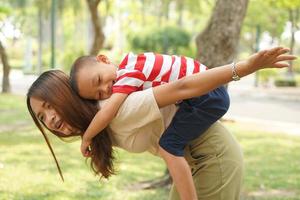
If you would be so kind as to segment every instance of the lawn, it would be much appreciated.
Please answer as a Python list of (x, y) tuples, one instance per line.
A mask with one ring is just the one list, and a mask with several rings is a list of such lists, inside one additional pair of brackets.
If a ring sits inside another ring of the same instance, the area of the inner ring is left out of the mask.
[[(140, 181), (150, 180), (163, 175), (165, 168), (163, 161), (147, 153), (139, 154), (131, 154), (121, 150), (116, 150), (117, 163), (116, 163), (117, 175), (112, 177), (108, 180), (99, 181), (91, 172), (89, 166), (81, 156), (79, 150), (80, 141), (65, 143), (56, 138), (50, 136), (51, 143), (59, 160), (66, 182), (61, 181), (50, 153), (41, 135), (34, 126), (26, 109), (24, 97), (11, 95), (0, 95), (0, 200), (92, 200), (96, 199), (115, 200), (146, 200), (167, 199), (168, 189), (164, 188), (152, 190), (128, 190), (129, 186)], [(268, 133), (253, 129), (245, 124), (225, 123), (237, 138), (243, 148), (246, 168), (244, 182), (243, 199), (260, 200), (300, 200), (300, 136), (293, 136), (280, 133)]]

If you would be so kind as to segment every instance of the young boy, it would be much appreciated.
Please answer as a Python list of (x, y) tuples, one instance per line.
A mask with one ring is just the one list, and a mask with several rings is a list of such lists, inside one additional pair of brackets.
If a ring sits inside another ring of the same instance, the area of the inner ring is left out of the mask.
[[(120, 106), (130, 93), (174, 81), (183, 77), (196, 73), (200, 73), (207, 70), (207, 67), (192, 59), (184, 56), (166, 55), (147, 53), (136, 55), (128, 53), (118, 67), (112, 64), (107, 57), (103, 55), (96, 56), (84, 56), (79, 58), (75, 61), (71, 70), (71, 85), (79, 94), (82, 98), (98, 100), (108, 99), (95, 116), (83, 136), (81, 150), (84, 156), (88, 156), (88, 148), (93, 137), (106, 127), (116, 114)], [(179, 108), (170, 125), (163, 134), (159, 142), (160, 146), (159, 152), (167, 163), (168, 166), (176, 166), (176, 169), (169, 169), (176, 186), (178, 182), (188, 188), (183, 189), (180, 186), (179, 192), (183, 190), (195, 193), (195, 191), (190, 170), (184, 158), (184, 149), (187, 143), (196, 138), (204, 132), (215, 122), (223, 116), (227, 111), (229, 107), (229, 98), (225, 87), (220, 87), (202, 96), (185, 100), (179, 103)], [(180, 169), (181, 177), (173, 177)]]

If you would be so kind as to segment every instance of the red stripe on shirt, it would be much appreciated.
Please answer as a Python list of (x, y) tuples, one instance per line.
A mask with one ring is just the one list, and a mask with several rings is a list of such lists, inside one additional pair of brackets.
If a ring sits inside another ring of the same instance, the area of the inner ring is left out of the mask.
[(146, 81), (146, 77), (145, 76), (142, 72), (138, 71), (133, 71), (135, 72), (130, 72), (126, 73), (121, 76), (120, 76), (116, 79), (116, 83), (117, 82), (123, 78), (126, 77), (131, 77), (142, 80), (142, 81)]
[(147, 80), (150, 81), (156, 80), (155, 79), (155, 77), (156, 79), (162, 69), (163, 60), (163, 56), (159, 54), (155, 54), (155, 61), (153, 67), (149, 76)]
[(119, 65), (119, 69), (124, 69), (126, 66), (128, 62), (128, 58), (129, 54), (127, 54), (124, 59), (123, 59)]
[(121, 85), (123, 86), (113, 86), (112, 88), (112, 92), (115, 93), (122, 93), (129, 94), (136, 91), (141, 90), (141, 87), (130, 86), (126, 85)]
[(137, 57), (136, 63), (134, 69), (142, 72), (145, 64), (146, 58), (147, 57), (143, 54), (139, 54)]
[(187, 65), (186, 61), (187, 62), (185, 57), (183, 56), (181, 56), (181, 64), (179, 74), (178, 80), (179, 79), (185, 76), (186, 76), (186, 71)]
[(200, 63), (198, 61), (194, 60), (194, 67), (193, 74), (196, 73), (198, 73), (200, 70)]
[(157, 81), (153, 81), (155, 82), (152, 82), (152, 87), (158, 86), (161, 85), (161, 82)]

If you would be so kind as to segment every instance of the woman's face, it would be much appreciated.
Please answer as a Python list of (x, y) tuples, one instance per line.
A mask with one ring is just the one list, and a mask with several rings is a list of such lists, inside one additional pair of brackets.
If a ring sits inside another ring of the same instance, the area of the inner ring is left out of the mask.
[(30, 104), (32, 108), (33, 111), (38, 119), (49, 129), (53, 131), (56, 131), (66, 135), (70, 135), (71, 133), (78, 132), (78, 130), (76, 130), (66, 123), (51, 105), (47, 102), (34, 97), (30, 97)]

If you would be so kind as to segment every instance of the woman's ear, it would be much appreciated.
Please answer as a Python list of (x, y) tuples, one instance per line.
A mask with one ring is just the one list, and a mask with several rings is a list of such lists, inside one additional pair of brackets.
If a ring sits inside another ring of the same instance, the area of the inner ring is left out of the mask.
[(102, 62), (107, 64), (111, 64), (111, 63), (107, 56), (103, 55), (104, 54), (100, 54), (96, 56), (96, 58), (98, 62)]

